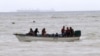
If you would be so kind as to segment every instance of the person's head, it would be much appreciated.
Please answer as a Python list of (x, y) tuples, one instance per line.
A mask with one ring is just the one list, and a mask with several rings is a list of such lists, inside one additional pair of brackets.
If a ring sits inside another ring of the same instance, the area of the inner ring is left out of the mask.
[(62, 27), (65, 28), (65, 26)]
[(29, 29), (32, 30), (32, 28)]
[(72, 29), (72, 27), (69, 28)]
[(38, 28), (35, 29), (38, 30)]
[(67, 26), (67, 31), (69, 29)]
[(33, 31), (31, 27), (30, 30), (31, 31)]
[(44, 28), (43, 28), (44, 30), (46, 29)]

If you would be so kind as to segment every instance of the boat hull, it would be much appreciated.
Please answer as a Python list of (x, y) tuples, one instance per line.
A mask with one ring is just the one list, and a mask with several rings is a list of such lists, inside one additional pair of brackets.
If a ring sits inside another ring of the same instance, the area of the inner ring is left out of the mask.
[(39, 41), (68, 41), (68, 42), (72, 41), (76, 41), (80, 39), (80, 37), (38, 37), (34, 36), (22, 35), (18, 35), (17, 33), (16, 37), (17, 37), (19, 41), (24, 42)]

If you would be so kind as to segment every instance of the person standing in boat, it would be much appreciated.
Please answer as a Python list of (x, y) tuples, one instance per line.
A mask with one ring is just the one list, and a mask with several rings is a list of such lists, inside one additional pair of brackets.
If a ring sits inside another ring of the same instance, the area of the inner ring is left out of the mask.
[(45, 36), (46, 35), (46, 31), (44, 27), (42, 30), (42, 36)]
[(74, 31), (72, 27), (70, 27), (70, 35), (71, 37), (74, 36)]
[(65, 26), (63, 26), (62, 30), (61, 28), (61, 33), (64, 38), (65, 32)]
[(67, 26), (66, 31), (66, 36), (69, 37), (70, 35), (70, 30)]
[(34, 35), (34, 31), (32, 29), (31, 27), (29, 33), (26, 34), (28, 35)]
[(34, 34), (36, 37), (38, 32), (39, 32), (37, 27), (34, 32)]

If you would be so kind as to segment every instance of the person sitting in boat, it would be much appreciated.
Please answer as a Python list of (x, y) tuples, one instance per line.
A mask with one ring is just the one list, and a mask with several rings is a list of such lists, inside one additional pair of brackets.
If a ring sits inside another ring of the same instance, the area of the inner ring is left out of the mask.
[(65, 32), (65, 26), (63, 26), (62, 30), (61, 28), (61, 33), (64, 38)]
[(55, 37), (58, 37), (60, 35), (57, 33), (56, 32)]
[(72, 27), (70, 27), (70, 36), (72, 37), (74, 35), (74, 31)]
[(34, 35), (34, 31), (32, 29), (31, 27), (29, 33), (26, 34), (28, 35)]
[(42, 30), (42, 36), (45, 36), (46, 35), (46, 31), (44, 27)]
[(37, 27), (34, 32), (34, 34), (36, 37), (38, 32), (39, 32)]

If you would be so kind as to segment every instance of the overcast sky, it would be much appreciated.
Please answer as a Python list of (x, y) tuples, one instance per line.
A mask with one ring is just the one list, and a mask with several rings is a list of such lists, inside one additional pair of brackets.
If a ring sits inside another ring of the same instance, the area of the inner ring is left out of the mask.
[(35, 9), (42, 10), (54, 10), (52, 9), (59, 11), (76, 11), (91, 10), (100, 10), (100, 0), (0, 0), (0, 12), (6, 12), (20, 10), (37, 10)]

